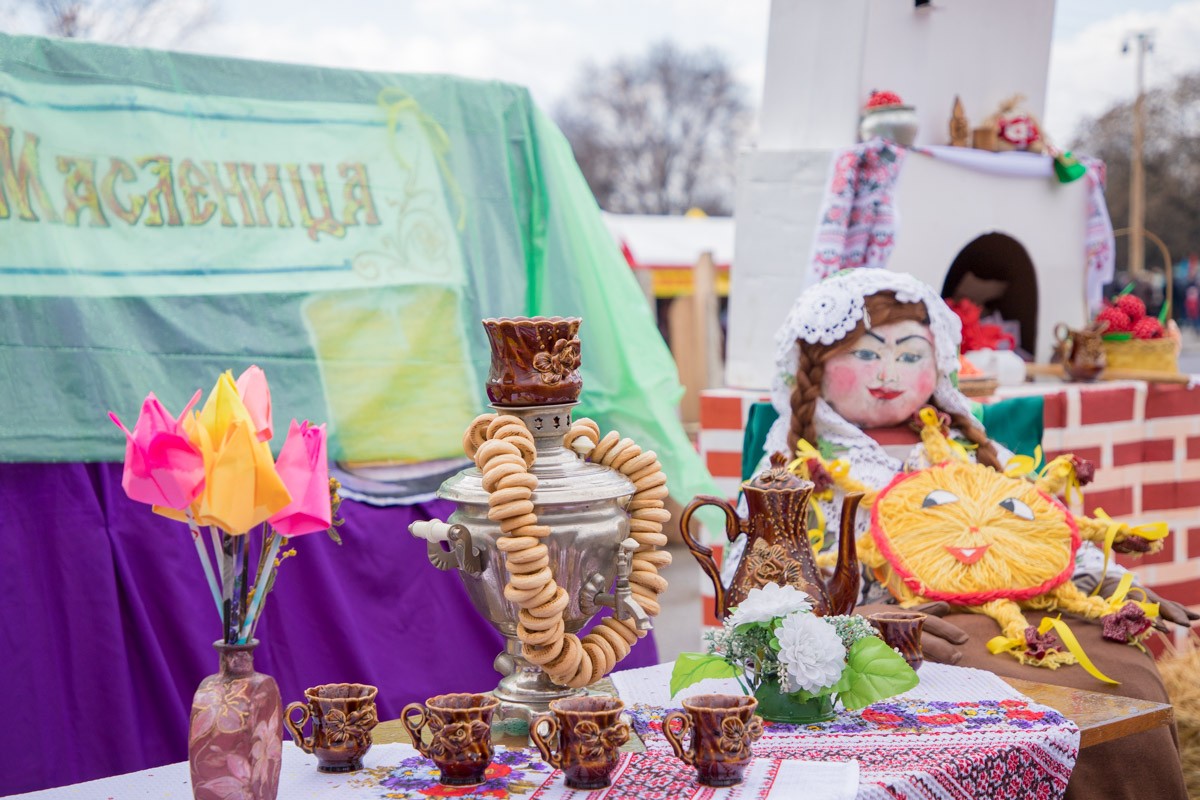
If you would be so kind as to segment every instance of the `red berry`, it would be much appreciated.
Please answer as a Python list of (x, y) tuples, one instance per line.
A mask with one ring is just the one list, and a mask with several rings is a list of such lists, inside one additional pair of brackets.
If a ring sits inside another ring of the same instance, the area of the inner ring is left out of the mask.
[(1155, 339), (1162, 338), (1164, 334), (1162, 325), (1154, 317), (1145, 317), (1135, 322), (1132, 328), (1132, 332), (1135, 338), (1140, 339)]
[(902, 101), (899, 95), (893, 92), (887, 91), (876, 91), (872, 93), (870, 98), (866, 105), (867, 108), (873, 108), (889, 106), (902, 105)]
[(1096, 317), (1096, 322), (1107, 322), (1107, 327), (1105, 332), (1109, 333), (1126, 332), (1130, 331), (1132, 327), (1132, 323), (1127, 313), (1114, 306), (1110, 306), (1103, 309)]
[(1114, 302), (1115, 307), (1119, 309), (1129, 316), (1131, 322), (1135, 323), (1142, 319), (1146, 316), (1146, 307), (1143, 301), (1134, 295), (1130, 294), (1119, 296)]

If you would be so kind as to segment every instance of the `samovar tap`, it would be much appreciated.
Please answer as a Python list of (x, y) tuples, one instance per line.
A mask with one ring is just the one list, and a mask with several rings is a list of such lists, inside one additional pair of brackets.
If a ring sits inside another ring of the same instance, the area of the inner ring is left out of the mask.
[(601, 606), (612, 608), (617, 619), (634, 618), (638, 630), (649, 630), (653, 627), (649, 617), (634, 597), (629, 579), (632, 569), (632, 557), (639, 546), (638, 542), (631, 538), (626, 538), (620, 544), (616, 557), (616, 578), (614, 592), (603, 592), (604, 579), (600, 573), (594, 573), (585, 583), (580, 594), (580, 607), (584, 614), (592, 614)]

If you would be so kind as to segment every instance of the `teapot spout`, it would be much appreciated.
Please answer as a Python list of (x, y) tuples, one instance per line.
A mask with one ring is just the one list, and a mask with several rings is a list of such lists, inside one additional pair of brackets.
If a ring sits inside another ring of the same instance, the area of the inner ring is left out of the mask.
[(829, 593), (831, 601), (831, 615), (842, 615), (851, 613), (856, 605), (861, 587), (862, 579), (855, 538), (856, 518), (858, 508), (863, 498), (863, 492), (846, 493), (841, 512), (838, 557), (834, 574), (829, 583)]

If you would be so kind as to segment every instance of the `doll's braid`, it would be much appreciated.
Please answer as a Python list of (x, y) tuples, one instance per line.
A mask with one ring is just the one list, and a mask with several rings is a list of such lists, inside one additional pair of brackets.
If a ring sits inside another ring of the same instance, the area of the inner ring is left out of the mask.
[[(813, 419), (817, 401), (821, 396), (821, 391), (824, 367), (824, 358), (819, 355), (815, 357), (810, 348), (803, 342), (799, 342), (800, 357), (795, 384), (790, 400), (792, 413), (787, 440), (790, 454), (795, 451), (797, 442), (803, 438), (816, 447), (816, 434)], [(821, 354), (828, 355), (828, 348), (821, 348)]]
[(983, 430), (976, 422), (974, 418), (966, 414), (959, 412), (949, 414), (952, 426), (971, 442), (976, 445), (975, 456), (977, 462), (999, 471), (1003, 470), (994, 445)]

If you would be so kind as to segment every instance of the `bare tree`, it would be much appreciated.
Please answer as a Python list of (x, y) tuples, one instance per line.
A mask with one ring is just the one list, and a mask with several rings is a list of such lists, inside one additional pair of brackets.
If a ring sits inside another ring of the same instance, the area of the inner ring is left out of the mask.
[[(1182, 76), (1167, 86), (1148, 92), (1145, 99), (1146, 117), (1144, 160), (1146, 194), (1145, 227), (1163, 239), (1175, 261), (1200, 250), (1200, 126), (1200, 72)], [(1107, 203), (1115, 228), (1125, 227), (1129, 218), (1129, 195), (1133, 118), (1133, 105), (1132, 101), (1115, 105), (1099, 117), (1084, 121), (1073, 145), (1075, 152), (1101, 158), (1107, 165)], [(1127, 264), (1128, 239), (1118, 239), (1117, 264)], [(1146, 264), (1151, 265), (1160, 262), (1158, 251), (1147, 242)]]
[(744, 91), (724, 57), (711, 49), (687, 53), (666, 42), (653, 46), (646, 55), (635, 59), (620, 59), (606, 66), (584, 65), (568, 99), (558, 106), (554, 116), (570, 142), (577, 160), (600, 206), (607, 210), (620, 213), (680, 214), (694, 207), (715, 214), (730, 212), (734, 193), (736, 153), (749, 131), (751, 115)]
[(210, 21), (215, 10), (213, 0), (8, 0), (5, 15), (8, 19), (29, 22), (39, 33), (67, 38), (79, 38), (118, 44), (134, 44), (168, 46), (183, 41)]

